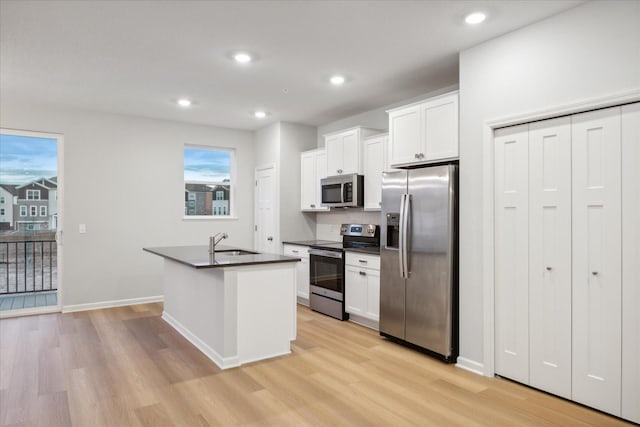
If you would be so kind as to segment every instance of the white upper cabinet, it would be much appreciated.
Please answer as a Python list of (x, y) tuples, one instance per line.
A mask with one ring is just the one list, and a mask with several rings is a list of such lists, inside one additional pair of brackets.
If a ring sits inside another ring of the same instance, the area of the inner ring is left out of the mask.
[(389, 115), (390, 166), (406, 166), (430, 163), (458, 158), (458, 92), (456, 91), (420, 102), (387, 111)]
[(326, 154), (324, 149), (301, 152), (301, 211), (326, 211), (330, 208), (321, 207), (321, 199), (320, 180), (327, 176), (326, 171)]
[(327, 158), (327, 176), (330, 176), (355, 173), (359, 174), (363, 174), (362, 147), (362, 142), (364, 138), (379, 132), (375, 130), (361, 127), (357, 127), (325, 135), (325, 146)]
[(364, 192), (364, 210), (380, 210), (381, 204), (381, 180), (383, 171), (388, 171), (391, 169), (388, 164), (388, 134), (375, 135), (365, 139), (363, 151), (364, 163)]

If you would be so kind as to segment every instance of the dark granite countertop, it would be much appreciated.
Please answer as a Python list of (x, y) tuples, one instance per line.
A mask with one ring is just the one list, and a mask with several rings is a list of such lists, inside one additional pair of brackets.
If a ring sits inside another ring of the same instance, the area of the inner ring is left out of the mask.
[(342, 243), (337, 241), (319, 240), (309, 240), (305, 241), (284, 241), (281, 243), (286, 244), (287, 244), (303, 246), (314, 246), (328, 244), (340, 244)]
[[(169, 259), (197, 269), (206, 268), (211, 268), (230, 267), (302, 261), (300, 258), (293, 257), (274, 254), (260, 253), (239, 248), (221, 245), (216, 246), (216, 252), (214, 257), (210, 257), (207, 245), (200, 245), (196, 246), (187, 246), (157, 247), (143, 248), (144, 251)], [(243, 254), (232, 255), (231, 251), (236, 251), (247, 252)]]

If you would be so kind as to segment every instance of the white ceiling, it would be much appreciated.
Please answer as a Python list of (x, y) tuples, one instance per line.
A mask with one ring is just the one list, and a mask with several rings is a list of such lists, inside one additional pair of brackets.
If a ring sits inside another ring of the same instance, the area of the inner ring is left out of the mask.
[[(5, 100), (28, 100), (87, 109), (251, 130), (279, 120), (319, 125), (458, 83), (458, 51), (578, 5), (581, 0), (415, 1), (114, 1), (0, 0), (0, 94)], [(257, 62), (241, 67), (229, 58), (235, 50), (246, 50), (259, 56)], [(489, 16), (486, 22), (473, 28), (463, 23), (465, 13), (483, 9)], [(331, 73), (344, 73), (350, 81), (342, 87), (333, 87), (326, 82)], [(177, 107), (174, 102), (180, 97), (192, 98), (196, 104), (187, 109)], [(250, 115), (258, 108), (272, 113), (260, 121)]]

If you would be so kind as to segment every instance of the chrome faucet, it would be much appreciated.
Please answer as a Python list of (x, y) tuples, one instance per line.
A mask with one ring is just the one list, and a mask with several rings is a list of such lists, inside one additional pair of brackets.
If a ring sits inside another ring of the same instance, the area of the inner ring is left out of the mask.
[(223, 232), (213, 235), (215, 236), (210, 236), (209, 241), (209, 252), (210, 254), (214, 254), (216, 245), (222, 240), (228, 238), (228, 234)]

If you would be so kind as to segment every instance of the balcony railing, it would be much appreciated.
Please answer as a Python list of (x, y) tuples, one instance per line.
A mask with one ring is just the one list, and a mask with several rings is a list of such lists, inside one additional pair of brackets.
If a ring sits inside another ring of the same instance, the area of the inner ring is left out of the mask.
[(57, 245), (55, 240), (45, 240), (43, 241), (18, 241), (0, 242), (0, 294), (9, 294), (57, 290)]

